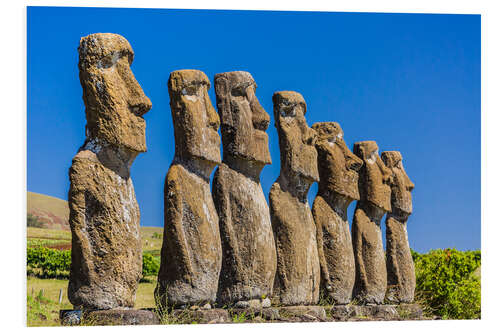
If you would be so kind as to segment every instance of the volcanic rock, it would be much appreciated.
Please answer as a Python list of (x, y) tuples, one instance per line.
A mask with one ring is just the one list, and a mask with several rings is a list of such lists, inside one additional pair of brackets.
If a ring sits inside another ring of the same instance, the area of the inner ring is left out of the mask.
[(107, 33), (91, 34), (81, 39), (79, 49), (79, 70), (87, 121), (85, 142), (74, 158), (69, 172), (70, 186), (68, 197), (70, 212), (69, 221), (72, 233), (71, 265), (68, 292), (69, 301), (78, 309), (101, 309), (130, 308), (134, 306), (137, 287), (142, 274), (142, 253), (139, 229), (140, 215), (130, 174), (130, 168), (137, 154), (146, 151), (144, 114), (151, 109), (151, 103), (137, 82), (130, 68), (134, 54), (128, 41), (120, 35)]

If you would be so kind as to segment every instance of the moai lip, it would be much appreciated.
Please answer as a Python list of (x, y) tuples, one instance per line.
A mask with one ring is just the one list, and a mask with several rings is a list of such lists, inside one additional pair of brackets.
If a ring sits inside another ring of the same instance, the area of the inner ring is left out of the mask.
[(407, 231), (407, 221), (412, 211), (412, 199), (411, 192), (414, 188), (414, 184), (409, 178), (404, 169), (402, 161), (403, 159), (401, 153), (397, 151), (386, 151), (381, 154), (382, 159), (387, 167), (392, 171), (393, 177), (393, 181), (391, 184), (391, 203), (392, 211), (387, 214), (386, 221), (386, 245), (387, 275), (388, 285), (386, 297), (390, 302), (399, 303), (409, 303), (413, 302), (416, 283), (414, 264), (409, 245)]
[(219, 219), (223, 256), (218, 288), (217, 303), (223, 305), (256, 299), (260, 300), (265, 295), (271, 295), (276, 269), (276, 250), (272, 230), (269, 209), (260, 182), (260, 173), (263, 167), (271, 162), (266, 131), (270, 120), (269, 116), (260, 104), (255, 94), (257, 85), (250, 73), (241, 71), (216, 74), (214, 82), (218, 109), (221, 121), (221, 130), (224, 161), (216, 170), (213, 182), (213, 196)]
[(312, 212), (316, 224), (319, 260), (321, 269), (321, 291), (337, 304), (346, 304), (350, 303), (355, 280), (355, 266), (351, 235), (347, 218), (347, 208), (353, 200), (359, 200), (358, 183), (358, 172), (364, 162), (351, 152), (346, 145), (343, 138), (344, 134), (339, 124), (335, 122), (315, 123), (312, 127), (318, 134), (315, 145), (318, 153), (317, 161), (320, 179), (318, 188), (318, 192), (313, 204)]
[(164, 192), (164, 233), (158, 282), (155, 292), (159, 305), (163, 308), (190, 304), (211, 303), (215, 301), (222, 257), (218, 218), (210, 190), (209, 181), (210, 174), (214, 167), (220, 163), (220, 139), (217, 131), (220, 125), (219, 118), (210, 101), (208, 94), (210, 83), (204, 72), (196, 70), (179, 70), (171, 73), (168, 84), (175, 138), (175, 156), (166, 176)]
[(137, 287), (142, 274), (142, 250), (139, 230), (140, 214), (130, 174), (130, 168), (137, 154), (146, 151), (144, 114), (151, 109), (151, 103), (137, 82), (130, 68), (134, 55), (132, 48), (126, 39), (116, 34), (98, 33), (81, 38), (79, 49), (79, 70), (87, 121), (85, 142), (74, 158), (69, 172), (70, 186), (68, 197), (70, 212), (69, 221), (72, 233), (72, 259), (68, 289), (68, 298), (77, 309), (100, 309), (133, 308)]
[(373, 141), (355, 142), (353, 152), (364, 161), (359, 173), (359, 187), (360, 199), (357, 203), (352, 226), (352, 238), (356, 269), (356, 276), (353, 297), (361, 302), (379, 304), (383, 303), (387, 286), (387, 275), (385, 257), (380, 226), (383, 215), (391, 209), (390, 202), (390, 185), (392, 177), (392, 173), (384, 164), (378, 154), (378, 145)]
[(271, 188), (269, 195), (271, 218), (277, 251), (277, 271), (274, 288), (274, 294), (278, 297), (281, 304), (286, 305), (313, 304), (317, 303), (319, 298), (320, 270), (316, 237), (316, 229), (313, 218), (307, 199), (307, 193), (312, 183), (319, 180), (317, 165), (317, 154), (314, 145), (316, 137), (316, 132), (308, 126), (305, 118), (306, 104), (302, 95), (296, 92), (285, 91), (275, 93), (273, 97), (275, 124), (278, 131), (280, 151), (281, 166), (280, 175)]

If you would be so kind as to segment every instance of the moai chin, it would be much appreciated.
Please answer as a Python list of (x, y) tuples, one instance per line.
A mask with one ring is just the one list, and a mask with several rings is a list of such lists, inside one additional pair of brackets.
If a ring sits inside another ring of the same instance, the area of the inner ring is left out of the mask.
[(211, 303), (215, 301), (221, 264), (221, 248), (217, 213), (212, 198), (209, 185), (210, 175), (214, 167), (220, 163), (220, 138), (217, 132), (220, 124), (219, 118), (210, 101), (208, 94), (210, 83), (204, 72), (196, 70), (179, 70), (171, 73), (168, 82), (168, 86), (175, 139), (175, 156), (166, 176), (164, 191), (164, 233), (161, 254), (161, 262), (155, 294), (160, 307), (181, 306), (190, 304)]
[(340, 125), (335, 122), (316, 122), (312, 127), (318, 134), (315, 146), (318, 154), (317, 161), (320, 179), (318, 188), (318, 192), (313, 204), (312, 212), (316, 224), (319, 260), (321, 269), (321, 291), (337, 304), (348, 304), (351, 300), (355, 279), (355, 266), (351, 235), (347, 215), (347, 208), (353, 200), (359, 200), (358, 181), (358, 172), (364, 162), (350, 151), (343, 138), (344, 134)]
[(94, 309), (133, 308), (135, 300), (137, 287), (142, 274), (142, 252), (139, 228), (140, 214), (130, 174), (130, 168), (137, 154), (146, 151), (144, 114), (150, 110), (151, 103), (137, 82), (130, 68), (134, 55), (132, 48), (126, 39), (119, 35), (108, 33), (98, 33), (81, 38), (79, 49), (79, 72), (87, 121), (85, 142), (73, 159), (69, 172), (70, 184), (68, 198), (72, 236), (71, 266), (67, 297), (77, 309)]
[(408, 240), (407, 229), (407, 221), (412, 212), (412, 199), (411, 192), (415, 186), (406, 173), (403, 166), (401, 153), (397, 151), (388, 151), (380, 153), (385, 165), (393, 172), (393, 181), (391, 184), (391, 205), (392, 211), (387, 214), (386, 221), (386, 245), (387, 275), (388, 287), (386, 297), (388, 301), (396, 303), (409, 303), (413, 302), (416, 282), (414, 265)]
[(271, 218), (277, 251), (277, 270), (274, 287), (274, 295), (278, 297), (280, 303), (284, 305), (315, 304), (319, 299), (320, 271), (316, 238), (316, 229), (313, 218), (307, 199), (307, 194), (312, 183), (317, 182), (319, 178), (317, 166), (317, 153), (314, 145), (316, 136), (316, 132), (307, 125), (305, 117), (306, 109), (306, 104), (301, 94), (296, 92), (282, 91), (273, 95), (275, 125), (278, 131), (280, 151), (281, 168), (279, 177), (272, 186), (269, 194)]
[(217, 301), (219, 305), (233, 304), (239, 301), (247, 301), (253, 299), (261, 299), (265, 295), (271, 295), (276, 269), (276, 250), (272, 230), (269, 209), (260, 182), (260, 174), (263, 167), (271, 162), (266, 131), (269, 125), (270, 117), (262, 107), (255, 95), (256, 84), (250, 73), (241, 71), (217, 74), (214, 79), (218, 110), (221, 120), (221, 130), (223, 149), (223, 162), (215, 172), (212, 192), (219, 219), (223, 254), (221, 271), (219, 281)]
[(387, 286), (387, 272), (380, 223), (383, 216), (387, 212), (391, 210), (391, 192), (390, 185), (392, 172), (384, 164), (378, 154), (378, 145), (373, 141), (355, 142), (353, 152), (364, 161), (359, 173), (359, 185), (360, 199), (357, 203), (352, 226), (352, 236), (356, 270), (356, 279), (352, 297), (363, 303), (379, 304), (383, 303)]

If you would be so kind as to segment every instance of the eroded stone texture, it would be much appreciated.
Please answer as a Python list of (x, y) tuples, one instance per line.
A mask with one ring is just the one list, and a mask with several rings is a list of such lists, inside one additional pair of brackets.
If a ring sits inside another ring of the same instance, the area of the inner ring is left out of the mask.
[(352, 153), (346, 145), (343, 138), (344, 134), (339, 124), (335, 122), (314, 123), (312, 128), (319, 134), (315, 144), (318, 155), (317, 161), (320, 178), (317, 195), (313, 204), (312, 213), (316, 224), (319, 260), (321, 269), (321, 290), (336, 304), (348, 304), (351, 300), (355, 279), (355, 267), (351, 236), (347, 214), (347, 208), (353, 200), (359, 200), (358, 183), (358, 172), (364, 162)]
[(355, 142), (353, 152), (365, 162), (359, 172), (359, 185), (360, 199), (357, 204), (352, 225), (352, 235), (356, 269), (356, 277), (353, 295), (357, 300), (366, 303), (381, 304), (384, 300), (387, 283), (387, 272), (380, 223), (383, 216), (387, 212), (391, 210), (390, 200), (391, 196), (390, 184), (392, 173), (384, 164), (378, 154), (378, 145), (373, 141)]
[(280, 175), (272, 186), (269, 194), (271, 218), (277, 251), (277, 272), (275, 280), (274, 291), (281, 304), (286, 305), (313, 304), (318, 302), (319, 296), (320, 272), (316, 239), (316, 229), (310, 208), (307, 199), (307, 194), (312, 183), (318, 181), (317, 154), (314, 146), (316, 135), (315, 131), (308, 126), (305, 118), (306, 104), (301, 94), (296, 92), (282, 91), (273, 95), (275, 125), (278, 130), (281, 166)]
[(138, 154), (146, 151), (144, 114), (151, 109), (151, 103), (137, 82), (130, 68), (134, 54), (127, 40), (116, 34), (100, 33), (81, 38), (79, 49), (79, 70), (87, 121), (85, 142), (74, 158), (69, 172), (70, 186), (68, 197), (70, 212), (69, 221), (72, 233), (72, 258), (68, 291), (69, 300), (76, 308), (97, 309), (129, 308), (134, 306), (136, 292), (142, 269), (142, 253), (139, 229), (140, 215), (130, 174), (131, 165)]
[(215, 77), (215, 87), (218, 109), (221, 120), (221, 131), (224, 155), (223, 162), (216, 171), (213, 182), (213, 196), (219, 219), (223, 254), (222, 265), (219, 281), (217, 301), (220, 305), (256, 299), (260, 302), (262, 295), (271, 295), (276, 269), (276, 252), (268, 206), (260, 182), (260, 174), (263, 167), (271, 162), (266, 131), (270, 118), (255, 96), (256, 83), (249, 72), (238, 71), (218, 74)]
[(210, 83), (204, 72), (196, 70), (179, 70), (171, 73), (168, 83), (175, 138), (175, 156), (166, 177), (164, 192), (164, 234), (161, 255), (161, 264), (155, 293), (161, 307), (214, 302), (221, 265), (221, 249), (218, 218), (210, 191), (209, 180), (210, 174), (214, 167), (220, 163), (220, 138), (217, 132), (220, 124), (219, 118), (210, 101), (208, 94)]
[(387, 277), (388, 285), (386, 297), (389, 301), (397, 303), (413, 303), (415, 286), (416, 286), (414, 263), (411, 255), (407, 232), (407, 221), (409, 216), (412, 212), (412, 199), (411, 195), (414, 185), (406, 173), (403, 166), (401, 153), (397, 151), (386, 151), (381, 154), (382, 159), (387, 167), (393, 172), (393, 180), (391, 184), (391, 205), (392, 211), (387, 214), (386, 221), (386, 243)]

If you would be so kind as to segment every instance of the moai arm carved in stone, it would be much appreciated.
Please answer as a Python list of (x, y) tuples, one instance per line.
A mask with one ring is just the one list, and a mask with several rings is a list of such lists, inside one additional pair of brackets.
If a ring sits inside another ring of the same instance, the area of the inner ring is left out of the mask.
[(322, 275), (321, 286), (323, 292), (327, 295), (337, 304), (345, 304), (350, 303), (355, 280), (355, 267), (351, 236), (347, 214), (347, 208), (353, 200), (359, 200), (358, 181), (358, 172), (364, 162), (352, 153), (347, 147), (343, 138), (344, 134), (339, 124), (335, 122), (316, 123), (311, 127), (319, 134), (316, 143), (316, 149), (318, 153), (318, 167), (320, 179), (318, 189), (318, 193), (313, 205), (312, 211), (317, 229), (318, 251)]
[(387, 275), (388, 287), (386, 297), (390, 302), (401, 303), (409, 303), (413, 302), (416, 283), (414, 265), (408, 240), (407, 229), (407, 221), (412, 212), (412, 199), (411, 192), (414, 188), (414, 184), (409, 178), (404, 169), (402, 162), (403, 159), (401, 153), (397, 151), (386, 151), (381, 154), (382, 159), (387, 167), (393, 172), (393, 181), (391, 185), (391, 205), (392, 211), (387, 214), (386, 221), (386, 243)]
[(138, 154), (146, 151), (144, 114), (150, 110), (151, 103), (137, 82), (130, 68), (134, 54), (128, 41), (118, 34), (98, 33), (81, 38), (79, 49), (79, 69), (87, 122), (85, 142), (74, 158), (69, 172), (70, 184), (68, 199), (70, 210), (70, 225), (72, 233), (72, 259), (68, 289), (68, 298), (76, 308), (96, 309), (133, 308), (137, 288), (142, 272), (142, 252), (139, 228), (140, 216), (129, 169)]
[(373, 141), (355, 142), (353, 152), (365, 162), (359, 172), (359, 187), (360, 199), (357, 204), (352, 225), (352, 235), (356, 269), (356, 277), (353, 295), (359, 302), (379, 304), (383, 303), (387, 286), (387, 275), (384, 251), (380, 226), (380, 222), (384, 214), (391, 210), (390, 199), (390, 185), (392, 173), (384, 164), (378, 154), (378, 145)]
[(210, 101), (208, 94), (210, 83), (204, 72), (196, 70), (179, 70), (171, 73), (168, 84), (175, 139), (175, 156), (166, 177), (164, 192), (164, 213), (165, 221), (160, 270), (158, 276), (158, 282), (155, 292), (161, 307), (215, 302), (217, 287), (221, 264), (221, 249), (218, 218), (210, 191), (209, 180), (212, 169), (220, 163), (220, 138), (217, 132), (220, 124), (219, 118)]
[(260, 174), (263, 167), (271, 162), (266, 131), (270, 118), (255, 96), (256, 83), (250, 73), (241, 71), (216, 74), (215, 79), (215, 87), (218, 109), (222, 124), (221, 129), (223, 148), (223, 162), (216, 171), (213, 182), (213, 197), (219, 218), (223, 255), (217, 300), (218, 304), (233, 304), (239, 301), (247, 301), (253, 299), (261, 299), (263, 295), (271, 295), (276, 269), (276, 250), (272, 230), (269, 209), (260, 182)]
[(305, 117), (306, 109), (306, 104), (301, 94), (296, 92), (282, 91), (273, 95), (275, 125), (278, 131), (279, 140), (281, 165), (280, 174), (277, 180), (272, 186), (269, 194), (271, 218), (277, 251), (277, 271), (274, 288), (274, 294), (279, 297), (280, 303), (284, 305), (313, 304), (317, 303), (319, 299), (320, 271), (316, 238), (316, 229), (310, 208), (307, 199), (307, 194), (312, 183), (318, 181), (317, 154), (314, 147), (316, 132), (307, 125)]

